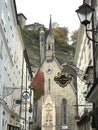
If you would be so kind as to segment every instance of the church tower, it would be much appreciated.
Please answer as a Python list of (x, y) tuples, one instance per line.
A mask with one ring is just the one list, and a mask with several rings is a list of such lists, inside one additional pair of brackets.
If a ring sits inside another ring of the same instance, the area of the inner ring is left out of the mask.
[(49, 29), (49, 33), (46, 40), (46, 61), (48, 61), (48, 62), (53, 60), (54, 56), (54, 37), (52, 32), (52, 28), (51, 15), (50, 16), (50, 20)]
[(41, 26), (40, 31), (40, 57), (41, 65), (44, 60), (45, 58), (45, 32)]

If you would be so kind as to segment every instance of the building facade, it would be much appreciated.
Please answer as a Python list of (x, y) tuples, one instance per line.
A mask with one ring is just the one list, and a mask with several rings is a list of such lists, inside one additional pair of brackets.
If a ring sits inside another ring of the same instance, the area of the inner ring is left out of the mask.
[[(98, 50), (98, 33), (94, 32), (92, 32), (92, 39), (94, 39), (94, 41), (92, 41), (93, 47), (93, 51), (94, 67), (94, 82), (92, 86), (89, 86), (89, 88), (87, 92), (87, 99), (89, 102), (93, 102), (93, 106), (92, 121), (92, 128), (96, 130), (98, 129), (98, 97), (97, 93), (98, 89), (98, 81), (97, 83), (98, 79), (98, 69), (97, 71), (98, 67), (98, 54), (97, 56)], [(98, 26), (98, 0), (91, 0), (91, 5), (93, 9), (94, 7), (95, 11), (92, 18), (91, 23), (92, 29), (96, 28), (97, 30)]]
[[(62, 68), (57, 60), (55, 56), (55, 49), (54, 45), (55, 41), (52, 32), (51, 19), (50, 17), (50, 21), (49, 34), (46, 39), (45, 46), (45, 57), (40, 68), (40, 71), (43, 72), (44, 76), (44, 96), (41, 97), (36, 103), (35, 116), (35, 120), (34, 124), (39, 127), (43, 130), (61, 130), (65, 129), (68, 130), (73, 129), (77, 129), (76, 126), (75, 118), (76, 114), (76, 109), (74, 106), (76, 103), (76, 95), (74, 91), (74, 90), (70, 84), (64, 87), (64, 88), (59, 86), (54, 80), (54, 77), (58, 75), (57, 74), (61, 72)], [(42, 29), (40, 33), (43, 33)], [(42, 38), (45, 39), (45, 38), (46, 37)], [(44, 36), (43, 34), (42, 36)]]
[[(78, 115), (80, 119), (78, 120), (77, 124), (80, 130), (83, 129), (90, 129), (91, 127), (91, 118), (89, 113), (91, 112), (93, 107), (92, 103), (90, 103), (85, 99), (85, 95), (87, 92), (88, 86), (89, 84), (92, 85), (92, 80), (94, 79), (91, 79), (91, 82), (89, 77), (89, 81), (85, 80), (85, 78), (87, 70), (88, 67), (92, 67), (93, 63), (92, 58), (92, 43), (89, 42), (86, 36), (85, 32), (85, 28), (82, 26), (81, 25), (78, 37), (76, 52), (75, 57), (75, 63), (78, 69), (79, 68), (81, 71), (81, 75), (77, 77), (77, 81), (78, 103)], [(88, 116), (89, 114), (89, 118)]]
[[(0, 129), (3, 130), (8, 130), (12, 129), (19, 130), (20, 128), (25, 129), (25, 127), (24, 125), (26, 120), (25, 120), (26, 116), (23, 115), (23, 116), (20, 117), (20, 112), (22, 114), (22, 108), (18, 101), (22, 102), (21, 101), (22, 97), (22, 92), (25, 90), (21, 91), (22, 88), (26, 89), (26, 87), (30, 82), (32, 77), (31, 76), (27, 67), (27, 64), (24, 55), (24, 51), (25, 49), (24, 44), (22, 38), (19, 22), (18, 22), (16, 6), (15, 0), (0, 0), (0, 6), (1, 4), (0, 13), (0, 114), (1, 112), (0, 120), (1, 124), (0, 125)], [(27, 117), (28, 123), (29, 121), (29, 117)], [(25, 121), (23, 122), (21, 124), (21, 120)], [(29, 127), (29, 124), (26, 126)], [(24, 60), (24, 64), (23, 66), (23, 62)], [(29, 75), (29, 79), (27, 78)]]
[[(97, 96), (96, 94), (97, 90), (94, 90), (95, 86), (96, 86), (97, 70), (97, 59), (96, 54), (97, 50), (97, 46), (95, 42), (91, 40), (91, 39), (95, 39), (97, 38), (97, 34), (95, 37), (95, 34), (88, 31), (86, 33), (86, 29), (82, 24), (80, 27), (79, 37), (78, 35), (77, 49), (76, 51), (75, 60), (76, 66), (83, 70), (83, 76), (82, 81), (78, 78), (77, 84), (78, 90), (78, 107), (80, 119), (78, 123), (77, 124), (79, 129), (85, 130), (92, 129), (90, 130), (94, 129), (96, 130), (98, 129), (96, 124), (98, 124), (98, 123), (95, 117), (95, 113), (97, 113), (97, 106), (95, 102), (96, 102)], [(87, 28), (89, 31), (89, 29), (91, 30), (95, 28), (96, 28), (97, 22), (96, 20), (97, 16), (97, 10), (95, 10), (95, 14), (94, 12), (91, 23)], [(97, 9), (98, 1), (88, 0), (86, 0), (82, 2), (84, 2), (88, 4), (94, 8)], [(90, 39), (87, 37), (87, 33), (90, 38)], [(96, 91), (95, 92), (95, 93), (92, 92)], [(95, 19), (95, 24), (94, 22)]]
[(33, 24), (25, 25), (25, 28), (29, 30), (39, 30), (42, 26), (44, 29), (44, 25), (40, 24), (36, 22)]

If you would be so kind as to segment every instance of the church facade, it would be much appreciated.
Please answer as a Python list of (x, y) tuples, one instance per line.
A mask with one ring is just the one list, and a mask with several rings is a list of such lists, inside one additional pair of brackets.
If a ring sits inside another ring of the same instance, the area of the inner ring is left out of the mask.
[(39, 127), (41, 127), (41, 130), (77, 130), (75, 119), (76, 114), (76, 110), (75, 106), (76, 102), (76, 95), (74, 91), (74, 90), (70, 84), (64, 87), (60, 87), (54, 80), (54, 77), (57, 76), (58, 72), (61, 72), (62, 69), (60, 65), (55, 56), (55, 41), (52, 33), (51, 18), (50, 16), (50, 20), (49, 33), (45, 41), (45, 34), (43, 29), (40, 30), (40, 50), (41, 58), (42, 66), (41, 64), (40, 71), (42, 71), (44, 74), (44, 95), (37, 101), (36, 106), (36, 110), (37, 110), (35, 114), (36, 116), (36, 122)]

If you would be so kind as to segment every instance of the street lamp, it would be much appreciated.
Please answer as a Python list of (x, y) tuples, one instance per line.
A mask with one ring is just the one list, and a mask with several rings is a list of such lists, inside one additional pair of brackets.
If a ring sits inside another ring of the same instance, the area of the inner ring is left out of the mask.
[(94, 12), (94, 9), (90, 6), (87, 4), (85, 3), (79, 7), (80, 8), (76, 10), (77, 13), (81, 23), (86, 26), (89, 24), (90, 24), (93, 12)]
[(86, 27), (86, 34), (89, 39), (90, 40), (94, 42), (98, 43), (98, 41), (95, 41), (93, 37), (92, 39), (88, 34), (87, 32), (98, 33), (97, 28), (89, 29), (88, 31), (87, 27), (90, 23), (92, 19), (93, 14), (95, 10), (96, 9), (94, 9), (89, 5), (85, 3), (84, 3), (79, 7), (80, 8), (76, 10), (78, 16), (81, 23), (82, 24)]

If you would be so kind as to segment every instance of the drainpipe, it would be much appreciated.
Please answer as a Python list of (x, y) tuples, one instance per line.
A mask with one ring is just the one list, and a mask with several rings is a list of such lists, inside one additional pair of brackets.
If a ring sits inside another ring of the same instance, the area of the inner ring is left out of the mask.
[(21, 101), (20, 106), (20, 117), (21, 119), (21, 114), (22, 102), (22, 97), (23, 85), (23, 74), (24, 62), (24, 55), (22, 58), (22, 71), (21, 84), (21, 96), (20, 103)]
[[(94, 72), (93, 77), (93, 85), (95, 83), (96, 79), (96, 67), (95, 56), (95, 52), (94, 54), (95, 50), (95, 32), (93, 31), (93, 32), (92, 35), (92, 39), (94, 39), (93, 43), (92, 41), (93, 47), (92, 45), (93, 51), (93, 72), (94, 70), (93, 74)], [(92, 31), (93, 29), (94, 31), (94, 27), (95, 29), (94, 25), (95, 27), (94, 20), (94, 13), (92, 16)], [(93, 118), (92, 116), (92, 124), (96, 125), (95, 124), (95, 116), (96, 116), (95, 114)], [(95, 103), (93, 103), (93, 114), (95, 110)], [(93, 5), (93, 1), (91, 0), (91, 5)], [(98, 130), (98, 128), (95, 129)]]
[[(25, 130), (26, 130), (26, 126), (27, 122), (26, 124), (27, 120), (27, 99), (25, 99)], [(26, 92), (27, 90), (27, 63), (26, 65)]]

